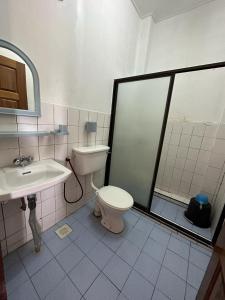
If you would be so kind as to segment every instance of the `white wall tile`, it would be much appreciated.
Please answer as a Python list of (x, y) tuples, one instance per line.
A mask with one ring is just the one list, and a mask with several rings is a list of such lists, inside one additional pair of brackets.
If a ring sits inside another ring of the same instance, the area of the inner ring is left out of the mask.
[(6, 232), (6, 236), (8, 237), (25, 227), (25, 219), (24, 212), (20, 211), (19, 212), (10, 217), (6, 218), (5, 220)]
[(4, 167), (12, 165), (14, 159), (19, 156), (19, 149), (8, 149), (4, 150), (0, 150), (0, 167)]
[(189, 148), (187, 156), (187, 159), (194, 160), (192, 161), (197, 161), (198, 157), (199, 151), (200, 150), (196, 149)]
[(221, 124), (219, 127), (219, 128), (217, 132), (216, 137), (220, 139), (225, 139), (225, 124)]
[(110, 126), (110, 114), (105, 114), (104, 121), (104, 127), (109, 128)]
[(89, 119), (89, 115), (88, 111), (84, 110), (80, 110), (80, 113), (79, 126), (83, 128), (85, 127), (86, 121), (87, 123)]
[(97, 118), (97, 126), (99, 127), (103, 127), (104, 125), (104, 117), (105, 117), (103, 113), (98, 113)]
[(37, 123), (37, 117), (21, 116), (17, 116), (17, 123), (20, 124), (27, 124), (36, 125)]
[[(42, 146), (49, 145), (53, 145), (54, 143), (54, 135), (49, 135), (45, 136), (39, 136), (39, 145)], [(45, 125), (42, 124), (38, 125), (38, 131), (47, 131), (49, 132), (54, 131), (54, 126), (53, 124), (49, 124)]]
[(79, 127), (75, 126), (68, 126), (69, 135), (68, 136), (68, 143), (78, 143), (79, 141)]
[(18, 138), (1, 138), (0, 145), (0, 150), (9, 149), (17, 149), (19, 147), (19, 143)]
[(55, 196), (55, 187), (53, 186), (47, 189), (43, 190), (42, 190), (40, 194), (41, 194), (41, 201), (45, 201), (50, 198), (54, 198)]
[(54, 145), (50, 145), (48, 146), (40, 146), (39, 148), (40, 160), (45, 159), (54, 159)]
[(22, 148), (21, 146), (20, 151), (20, 155), (28, 156), (32, 156), (34, 161), (38, 161), (40, 160), (39, 153), (39, 148), (37, 147), (30, 147)]
[(194, 135), (202, 137), (204, 136), (206, 128), (206, 125), (199, 123), (201, 124), (196, 124), (194, 127), (192, 135)]
[(203, 137), (202, 143), (201, 145), (201, 149), (206, 150), (211, 150), (213, 147), (215, 140), (214, 138)]
[(223, 167), (225, 159), (225, 154), (219, 153), (213, 153), (213, 151), (210, 157), (209, 164), (209, 166), (217, 168), (221, 168), (220, 169)]
[(191, 139), (191, 136), (186, 134), (185, 134), (181, 136), (180, 142), (180, 146), (187, 147), (189, 147)]
[(43, 218), (50, 214), (55, 212), (56, 207), (55, 198), (48, 198), (47, 200), (43, 201), (42, 202), (41, 206), (42, 214), (42, 218)]
[(69, 107), (68, 110), (68, 125), (73, 125), (78, 126), (79, 124), (79, 111), (80, 110), (76, 109)]
[(36, 136), (21, 136), (23, 137), (19, 137), (19, 146), (22, 147), (38, 147), (38, 137)]
[(65, 158), (67, 157), (67, 144), (62, 144), (60, 145), (55, 145), (55, 160), (56, 160), (60, 161), (65, 162)]
[(200, 149), (202, 141), (202, 137), (197, 136), (193, 136), (191, 137), (190, 146), (191, 148)]
[(43, 217), (42, 221), (43, 231), (47, 230), (48, 229), (54, 225), (55, 223), (55, 212), (51, 214), (50, 214), (45, 217)]
[(172, 132), (171, 136), (169, 144), (170, 143), (172, 145), (178, 146), (180, 142), (180, 139), (181, 135), (179, 134), (173, 134)]
[(37, 125), (31, 124), (18, 124), (18, 131), (37, 131)]
[(182, 128), (183, 126), (182, 134), (188, 135), (192, 135), (193, 130), (194, 126), (192, 123), (184, 122)]

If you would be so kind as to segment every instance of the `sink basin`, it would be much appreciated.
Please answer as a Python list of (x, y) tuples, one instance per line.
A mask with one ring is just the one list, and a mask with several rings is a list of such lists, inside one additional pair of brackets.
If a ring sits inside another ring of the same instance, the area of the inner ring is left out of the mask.
[(65, 167), (53, 160), (49, 159), (35, 162), (25, 167), (8, 167), (0, 169), (0, 201), (4, 201), (13, 199), (21, 197), (38, 192), (51, 186), (57, 184), (66, 180), (70, 176), (71, 172), (68, 168)]

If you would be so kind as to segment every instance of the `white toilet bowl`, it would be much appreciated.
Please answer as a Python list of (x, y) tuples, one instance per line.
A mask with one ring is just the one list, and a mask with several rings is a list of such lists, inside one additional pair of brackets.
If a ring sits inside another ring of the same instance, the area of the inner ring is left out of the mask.
[(132, 196), (124, 190), (120, 188), (112, 186), (105, 186), (97, 191), (97, 197), (94, 212), (95, 216), (102, 216), (101, 224), (110, 231), (114, 233), (119, 233), (123, 231), (124, 227), (123, 214), (132, 207), (134, 202)]

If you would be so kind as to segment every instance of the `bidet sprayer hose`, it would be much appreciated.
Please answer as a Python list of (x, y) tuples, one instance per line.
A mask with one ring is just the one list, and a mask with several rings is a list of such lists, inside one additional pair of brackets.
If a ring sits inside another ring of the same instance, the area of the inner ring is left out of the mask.
[(75, 177), (81, 189), (81, 195), (77, 200), (73, 201), (71, 201), (67, 200), (66, 195), (66, 182), (64, 182), (64, 198), (67, 203), (71, 204), (76, 203), (82, 199), (84, 193), (82, 185), (73, 167), (71, 163), (71, 161), (69, 157), (66, 157), (66, 162), (68, 162)]

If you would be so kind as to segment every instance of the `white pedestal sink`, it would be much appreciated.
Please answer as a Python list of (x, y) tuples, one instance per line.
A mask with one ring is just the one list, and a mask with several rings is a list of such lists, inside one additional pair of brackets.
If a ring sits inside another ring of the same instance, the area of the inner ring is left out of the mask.
[(70, 175), (71, 171), (62, 165), (53, 160), (49, 159), (35, 162), (25, 167), (9, 167), (0, 169), (0, 202), (21, 198), (23, 204), (21, 208), (27, 209), (26, 208), (24, 197), (27, 196), (28, 206), (30, 210), (29, 222), (32, 232), (34, 240), (35, 250), (36, 252), (40, 251), (41, 241), (38, 229), (35, 210), (36, 206), (36, 193), (51, 186), (65, 181)]

